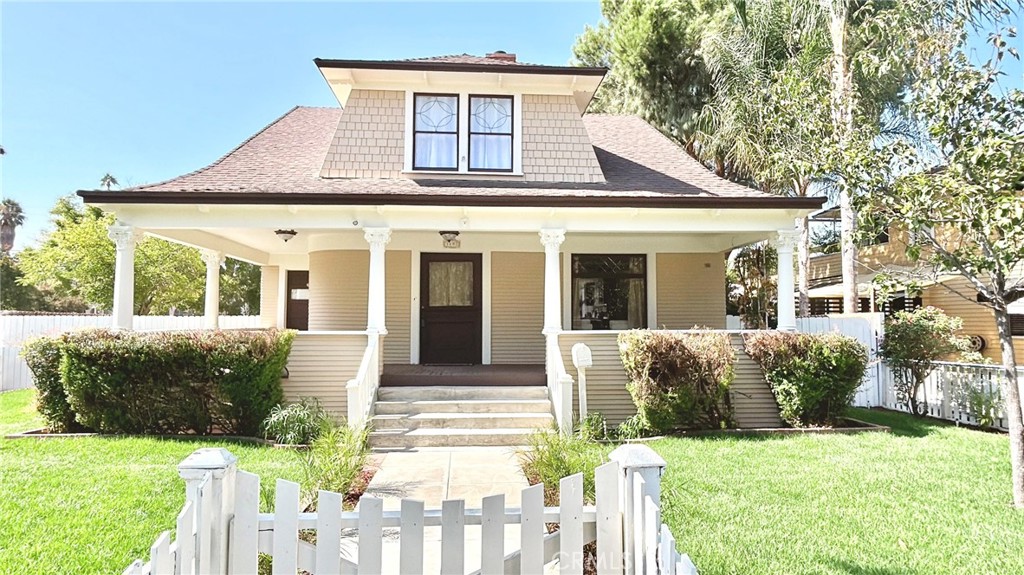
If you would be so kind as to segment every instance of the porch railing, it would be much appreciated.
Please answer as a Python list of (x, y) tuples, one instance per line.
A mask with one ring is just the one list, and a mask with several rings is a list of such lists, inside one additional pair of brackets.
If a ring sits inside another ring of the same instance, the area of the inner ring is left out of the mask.
[[(432, 557), (439, 560), (441, 573), (466, 573), (466, 544), (479, 545), (480, 569), (473, 574), (539, 574), (553, 561), (557, 561), (559, 574), (581, 575), (591, 561), (598, 575), (697, 575), (697, 570), (688, 556), (678, 552), (671, 530), (661, 520), (660, 482), (667, 463), (646, 445), (624, 445), (616, 449), (595, 473), (596, 504), (586, 506), (582, 473), (559, 480), (559, 507), (545, 507), (543, 483), (522, 490), (520, 507), (506, 507), (504, 493), (483, 498), (481, 509), (466, 509), (464, 500), (444, 500), (439, 509), (426, 509), (422, 501), (402, 500), (400, 511), (383, 511), (383, 499), (363, 495), (355, 512), (342, 512), (343, 494), (320, 490), (316, 513), (303, 512), (298, 483), (277, 479), (273, 513), (260, 513), (260, 476), (236, 469), (236, 458), (225, 449), (200, 449), (177, 467), (186, 484), (186, 503), (178, 517), (176, 533), (162, 532), (151, 548), (149, 561), (137, 560), (123, 572), (127, 575), (218, 575), (258, 573), (260, 552), (271, 556), (273, 574), (294, 574), (298, 570), (313, 574), (348, 573), (361, 574), (437, 572), (434, 565), (427, 566), (425, 529), (440, 529), (440, 543)], [(518, 549), (506, 549), (505, 525), (519, 525)], [(478, 544), (467, 538), (467, 526), (480, 526)], [(596, 541), (596, 551), (588, 557), (583, 545)], [(549, 534), (548, 525), (558, 523), (558, 530)], [(315, 530), (315, 544), (308, 541)]]
[(546, 355), (546, 368), (548, 392), (553, 408), (556, 422), (561, 433), (571, 433), (573, 426), (573, 391), (574, 379), (567, 373), (559, 345), (558, 334), (547, 336)]
[(367, 332), (367, 345), (355, 378), (349, 380), (346, 387), (348, 424), (353, 427), (363, 427), (372, 415), (380, 380), (380, 335), (374, 332)]

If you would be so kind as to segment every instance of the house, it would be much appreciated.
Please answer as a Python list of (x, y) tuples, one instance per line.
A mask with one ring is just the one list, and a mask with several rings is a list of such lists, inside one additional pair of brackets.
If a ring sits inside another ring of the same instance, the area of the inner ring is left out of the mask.
[[(203, 249), (207, 264), (207, 326), (217, 328), (218, 269), (224, 255), (262, 265), (262, 325), (300, 329), (284, 383), (289, 396), (314, 395), (357, 422), (376, 412), (378, 428), (410, 429), (402, 406), (425, 398), (457, 402), (444, 410), (469, 410), (469, 401), (517, 398), (506, 384), (536, 384), (562, 426), (569, 425), (574, 370), (568, 350), (580, 340), (593, 345), (595, 366), (589, 378), (591, 407), (619, 421), (633, 412), (615, 342), (617, 331), (633, 328), (688, 329), (698, 326), (725, 329), (725, 254), (735, 247), (768, 239), (778, 241), (781, 260), (792, 261), (794, 219), (821, 207), (822, 199), (771, 196), (716, 177), (672, 141), (638, 117), (584, 114), (607, 70), (599, 68), (532, 65), (500, 50), (484, 57), (461, 55), (395, 61), (314, 60), (341, 107), (295, 107), (209, 166), (167, 181), (115, 191), (80, 191), (85, 202), (116, 213), (119, 222), (109, 233), (117, 245), (114, 324), (130, 329), (134, 241), (142, 232)], [(745, 396), (752, 425), (778, 420), (777, 408), (762, 380)], [(477, 396), (456, 387), (458, 383), (504, 384), (497, 392)], [(792, 302), (780, 303), (780, 327), (796, 326)], [(428, 388), (405, 394), (394, 386), (412, 383)], [(529, 412), (525, 402), (505, 407)], [(792, 289), (792, 273), (779, 279)]]
[[(880, 311), (887, 314), (929, 306), (943, 310), (947, 315), (959, 317), (963, 320), (963, 334), (971, 338), (974, 348), (997, 363), (1002, 360), (994, 314), (990, 308), (982, 304), (978, 291), (964, 277), (957, 275), (941, 276), (923, 284), (919, 293), (899, 291), (883, 301), (872, 287), (872, 280), (879, 273), (896, 270), (910, 270), (915, 267), (906, 255), (907, 232), (896, 225), (889, 225), (871, 244), (858, 247), (858, 287), (861, 312)], [(842, 312), (842, 278), (840, 253), (812, 255), (808, 270), (811, 315), (819, 315)], [(1010, 304), (1010, 320), (1017, 358), (1024, 358), (1024, 300)], [(834, 208), (818, 212), (811, 217), (812, 221), (834, 224), (838, 219), (838, 210)]]

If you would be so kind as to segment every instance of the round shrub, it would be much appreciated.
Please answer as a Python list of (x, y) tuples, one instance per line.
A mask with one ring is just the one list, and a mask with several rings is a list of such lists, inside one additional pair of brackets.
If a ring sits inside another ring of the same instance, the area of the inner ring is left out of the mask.
[(633, 330), (620, 333), (618, 339), (621, 358), (628, 377), (627, 388), (637, 408), (637, 414), (631, 422), (633, 433), (660, 433), (679, 428), (714, 429), (734, 427), (734, 417), (730, 394), (735, 356), (728, 334), (718, 332), (679, 333), (646, 330)]
[(769, 331), (744, 334), (745, 351), (760, 365), (779, 406), (782, 419), (793, 427), (834, 426), (850, 405), (863, 379), (868, 360), (866, 348), (855, 339), (836, 333), (813, 334)]
[(263, 423), (264, 436), (279, 443), (292, 445), (309, 444), (321, 434), (333, 426), (333, 421), (329, 414), (316, 398), (302, 397), (298, 402), (286, 405), (277, 405), (272, 408), (269, 415)]
[(35, 338), (23, 344), (21, 354), (33, 375), (37, 393), (37, 408), (44, 420), (49, 431), (56, 433), (65, 433), (89, 431), (76, 420), (74, 411), (68, 401), (61, 379), (60, 367), (63, 336)]

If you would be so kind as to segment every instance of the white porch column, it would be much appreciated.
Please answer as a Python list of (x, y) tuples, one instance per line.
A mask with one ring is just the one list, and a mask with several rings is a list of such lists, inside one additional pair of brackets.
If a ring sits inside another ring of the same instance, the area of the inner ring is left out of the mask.
[(205, 249), (201, 251), (201, 256), (206, 265), (205, 303), (204, 312), (204, 328), (209, 329), (218, 329), (220, 311), (219, 307), (220, 293), (220, 287), (219, 282), (221, 265), (224, 261), (224, 253), (214, 250)]
[(138, 234), (134, 227), (118, 222), (108, 228), (108, 236), (115, 244), (116, 248), (112, 320), (112, 329), (132, 329), (133, 325), (134, 299), (134, 272), (135, 248), (138, 238)]
[(794, 261), (794, 249), (800, 236), (800, 230), (778, 230), (778, 238), (776, 243), (778, 256), (778, 281), (777, 290), (778, 296), (777, 300), (778, 330), (796, 331), (795, 294), (795, 289), (793, 269)]
[(542, 333), (547, 336), (555, 335), (561, 331), (562, 327), (561, 311), (560, 258), (561, 252), (560, 247), (565, 238), (565, 229), (546, 229), (540, 231), (541, 242), (545, 249), (545, 275), (544, 324)]
[(385, 324), (385, 292), (386, 288), (385, 277), (385, 249), (391, 238), (391, 230), (387, 228), (364, 228), (364, 236), (369, 245), (370, 252), (367, 331), (375, 332), (381, 335), (387, 335)]

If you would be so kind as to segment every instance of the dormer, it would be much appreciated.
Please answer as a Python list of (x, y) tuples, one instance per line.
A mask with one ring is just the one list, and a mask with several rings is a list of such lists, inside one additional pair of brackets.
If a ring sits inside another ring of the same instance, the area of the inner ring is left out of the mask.
[(604, 182), (604, 177), (581, 118), (605, 74), (605, 68), (545, 66), (519, 62), (515, 54), (497, 51), (483, 57), (466, 54), (409, 60), (380, 61), (315, 59), (316, 63), (344, 110), (320, 174), (324, 178), (507, 180), (591, 183)]

